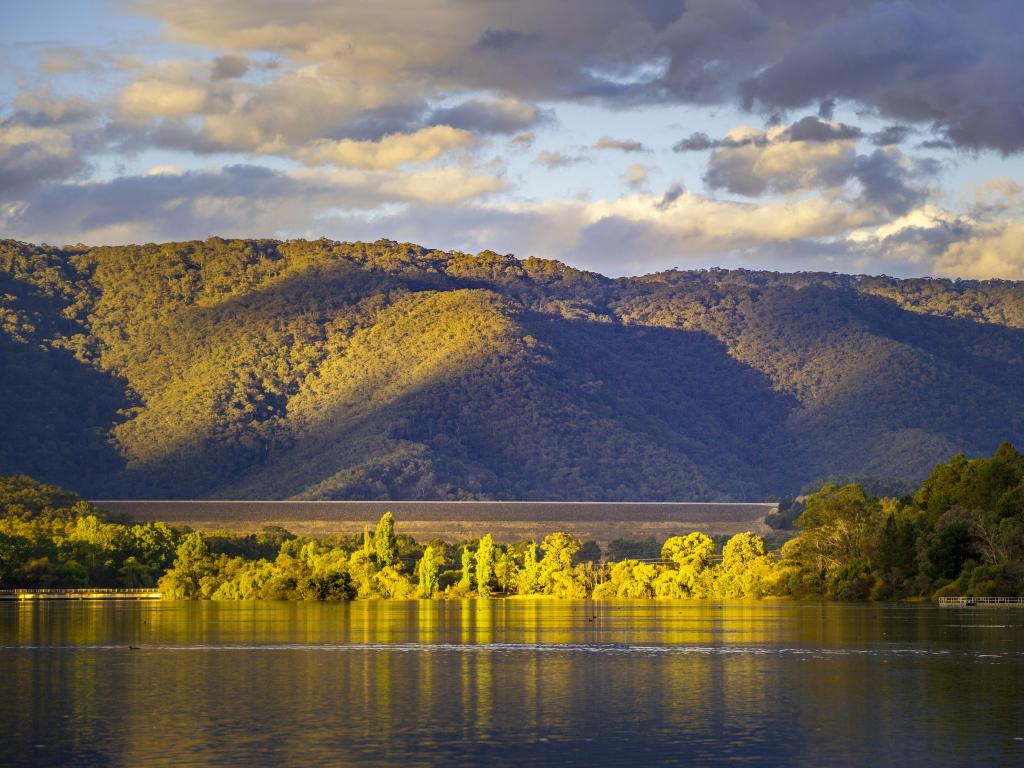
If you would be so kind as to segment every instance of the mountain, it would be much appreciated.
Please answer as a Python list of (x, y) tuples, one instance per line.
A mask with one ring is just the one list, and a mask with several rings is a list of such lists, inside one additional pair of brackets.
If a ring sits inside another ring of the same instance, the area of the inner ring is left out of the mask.
[(825, 476), (917, 481), (952, 454), (988, 455), (1004, 440), (1024, 444), (1024, 284), (722, 270), (671, 272), (614, 280), (548, 260), (439, 251), (393, 242), (212, 240), (202, 242), (62, 248), (0, 240), (0, 474), (22, 472), (99, 497), (182, 498), (749, 500), (790, 493)]

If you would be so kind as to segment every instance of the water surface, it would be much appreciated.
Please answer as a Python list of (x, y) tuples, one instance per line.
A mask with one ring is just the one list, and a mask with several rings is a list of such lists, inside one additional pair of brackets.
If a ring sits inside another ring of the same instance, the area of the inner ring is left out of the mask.
[(665, 602), (617, 603), (482, 600), (459, 602), (260, 603), (62, 602), (0, 606), (0, 765), (522, 765), (763, 764), (780, 765), (1024, 765), (1024, 609), (939, 609), (929, 605)]

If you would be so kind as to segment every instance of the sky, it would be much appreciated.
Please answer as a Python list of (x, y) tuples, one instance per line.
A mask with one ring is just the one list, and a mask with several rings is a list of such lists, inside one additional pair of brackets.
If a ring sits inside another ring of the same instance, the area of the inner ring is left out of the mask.
[(1024, 279), (1024, 5), (1015, 0), (545, 0), (0, 0), (0, 237), (54, 244), (111, 244), (228, 237), (391, 239), (444, 249), (552, 258), (614, 276), (681, 268), (733, 267), (982, 279)]

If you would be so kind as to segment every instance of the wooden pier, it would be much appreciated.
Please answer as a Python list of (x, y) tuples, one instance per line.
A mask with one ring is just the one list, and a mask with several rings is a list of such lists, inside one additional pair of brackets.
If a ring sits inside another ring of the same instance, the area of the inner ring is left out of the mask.
[(100, 600), (123, 599), (141, 600), (160, 599), (161, 593), (152, 588), (115, 588), (45, 589), (19, 588), (17, 589), (0, 589), (0, 600), (32, 601), (37, 600)]
[(1024, 607), (1024, 597), (984, 597), (952, 596), (950, 597), (940, 597), (938, 601), (939, 607), (948, 608), (970, 608), (977, 607), (986, 608), (1009, 607)]

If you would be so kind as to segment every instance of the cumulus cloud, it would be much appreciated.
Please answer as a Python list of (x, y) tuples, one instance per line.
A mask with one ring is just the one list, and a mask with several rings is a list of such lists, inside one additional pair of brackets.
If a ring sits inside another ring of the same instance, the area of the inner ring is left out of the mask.
[(305, 163), (311, 165), (331, 164), (364, 169), (389, 169), (412, 163), (426, 163), (450, 152), (469, 149), (477, 142), (475, 136), (468, 131), (444, 125), (438, 125), (407, 134), (389, 134), (376, 141), (358, 141), (346, 139), (337, 141), (321, 140), (299, 150), (296, 155)]
[(935, 262), (934, 269), (936, 274), (954, 277), (985, 279), (994, 277), (1015, 280), (1024, 280), (1024, 221), (1016, 220), (982, 228), (963, 241), (952, 243)]
[[(921, 204), (931, 192), (927, 182), (939, 169), (934, 161), (909, 158), (893, 147), (880, 148), (867, 155), (857, 154), (857, 142), (863, 135), (859, 128), (812, 117), (806, 117), (790, 125), (777, 125), (765, 131), (747, 126), (736, 127), (720, 140), (709, 143), (713, 146), (704, 180), (709, 187), (747, 196), (802, 193), (812, 190), (830, 190), (839, 195), (850, 181), (859, 184), (860, 198), (865, 205), (878, 206), (891, 213), (900, 215)], [(703, 145), (704, 139), (699, 137), (691, 143)]]
[(206, 110), (210, 96), (208, 86), (189, 71), (191, 67), (187, 63), (177, 62), (164, 62), (153, 67), (124, 88), (118, 98), (121, 114), (128, 118), (148, 118), (152, 117), (181, 118), (200, 113)]
[(709, 187), (749, 196), (759, 196), (768, 192), (787, 193), (817, 188), (842, 186), (851, 175), (856, 158), (856, 148), (854, 139), (845, 138), (828, 141), (821, 140), (818, 133), (812, 141), (793, 139), (789, 126), (778, 126), (766, 132), (750, 127), (742, 126), (731, 130), (713, 151), (710, 157), (705, 180)]

